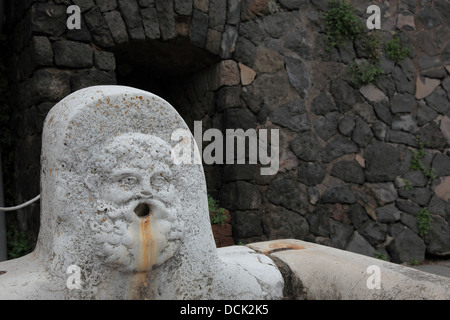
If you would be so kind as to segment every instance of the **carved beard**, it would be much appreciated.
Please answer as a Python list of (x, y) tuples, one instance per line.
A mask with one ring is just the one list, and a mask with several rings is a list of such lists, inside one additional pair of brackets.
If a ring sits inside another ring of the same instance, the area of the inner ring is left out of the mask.
[(152, 199), (133, 199), (120, 206), (112, 205), (98, 200), (97, 211), (88, 222), (96, 247), (96, 255), (103, 260), (105, 265), (116, 268), (122, 271), (135, 271), (139, 272), (148, 271), (162, 264), (173, 256), (183, 235), (182, 224), (178, 220), (174, 204), (164, 204), (160, 201)]

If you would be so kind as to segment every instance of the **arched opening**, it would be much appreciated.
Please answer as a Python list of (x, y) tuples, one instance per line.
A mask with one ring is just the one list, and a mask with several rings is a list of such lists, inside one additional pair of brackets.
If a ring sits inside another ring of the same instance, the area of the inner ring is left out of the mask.
[(163, 42), (157, 40), (147, 41), (134, 41), (116, 46), (113, 50), (115, 55), (117, 84), (131, 86), (151, 92), (163, 98), (174, 106), (186, 122), (191, 130), (193, 129), (193, 121), (202, 120), (207, 124), (214, 114), (214, 93), (200, 83), (196, 83), (194, 75), (218, 62), (220, 58), (203, 49), (193, 46), (188, 39), (178, 39), (173, 41)]
[[(215, 88), (210, 88), (206, 76), (209, 69), (221, 60), (218, 56), (195, 46), (187, 38), (179, 38), (174, 40), (163, 42), (158, 40), (144, 41), (132, 41), (117, 46), (111, 51), (115, 54), (117, 84), (130, 86), (148, 91), (161, 97), (174, 106), (183, 118), (192, 132), (194, 132), (194, 121), (202, 121), (203, 132), (213, 126), (213, 120), (216, 115), (216, 97)], [(215, 197), (222, 184), (222, 165), (217, 165), (204, 166), (208, 189), (208, 193)]]

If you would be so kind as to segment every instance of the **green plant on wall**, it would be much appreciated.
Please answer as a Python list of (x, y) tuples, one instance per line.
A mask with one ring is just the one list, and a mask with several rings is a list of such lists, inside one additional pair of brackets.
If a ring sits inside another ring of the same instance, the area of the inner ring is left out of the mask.
[(326, 42), (328, 51), (335, 46), (342, 44), (347, 40), (351, 40), (362, 31), (362, 24), (354, 14), (355, 9), (351, 3), (348, 3), (341, 0), (331, 0), (329, 3), (329, 9), (323, 16), (326, 27)]
[(385, 45), (384, 49), (386, 56), (390, 59), (395, 62), (398, 62), (406, 58), (410, 55), (411, 50), (403, 45), (398, 37), (399, 36), (394, 36), (392, 40), (388, 41)]
[(434, 168), (429, 169), (429, 170), (424, 167), (421, 160), (425, 157), (426, 153), (424, 148), (426, 144), (421, 140), (419, 136), (416, 136), (415, 138), (418, 145), (418, 150), (415, 152), (413, 154), (410, 165), (410, 170), (420, 170), (429, 180), (433, 180), (436, 179), (436, 174), (435, 176)]
[(216, 224), (223, 225), (227, 217), (226, 213), (224, 208), (219, 207), (218, 202), (209, 195), (208, 196), (208, 203), (209, 211), (211, 219), (211, 224)]
[(385, 74), (381, 68), (378, 63), (374, 63), (368, 60), (362, 60), (360, 61), (355, 61), (350, 64), (347, 69), (347, 72), (349, 83), (356, 87), (358, 87), (369, 84), (369, 83), (373, 83), (377, 81), (380, 75)]
[(428, 234), (431, 229), (432, 217), (427, 207), (424, 207), (418, 212), (417, 217), (417, 224), (418, 232), (419, 236), (423, 238), (424, 236)]

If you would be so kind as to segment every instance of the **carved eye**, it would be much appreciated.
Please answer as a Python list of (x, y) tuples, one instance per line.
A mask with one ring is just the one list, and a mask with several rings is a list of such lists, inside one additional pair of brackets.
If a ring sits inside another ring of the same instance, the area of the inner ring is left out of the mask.
[(158, 175), (151, 178), (151, 182), (152, 186), (159, 188), (164, 186), (166, 185), (168, 181), (162, 175)]
[(120, 179), (119, 183), (122, 185), (130, 187), (134, 186), (138, 183), (138, 179), (136, 177), (132, 176), (127, 176)]

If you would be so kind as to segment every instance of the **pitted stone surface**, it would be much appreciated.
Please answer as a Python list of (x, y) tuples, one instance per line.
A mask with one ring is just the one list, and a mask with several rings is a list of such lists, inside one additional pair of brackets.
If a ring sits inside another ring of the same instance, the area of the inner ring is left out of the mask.
[[(0, 298), (7, 299), (217, 299), (276, 299), (282, 297), (283, 280), (272, 260), (249, 249), (243, 251), (238, 247), (230, 247), (225, 251), (216, 251), (210, 224), (204, 174), (201, 164), (176, 164), (173, 160), (176, 145), (181, 141), (171, 139), (175, 130), (186, 130), (181, 143), (194, 140), (186, 125), (174, 108), (161, 98), (148, 92), (128, 87), (116, 86), (98, 86), (77, 91), (61, 101), (49, 112), (44, 125), (42, 153), (41, 227), (36, 250), (27, 256), (0, 264), (0, 269), (7, 272), (0, 276)], [(79, 268), (82, 281), (80, 288), (70, 290), (66, 285), (68, 268), (74, 264)]]

